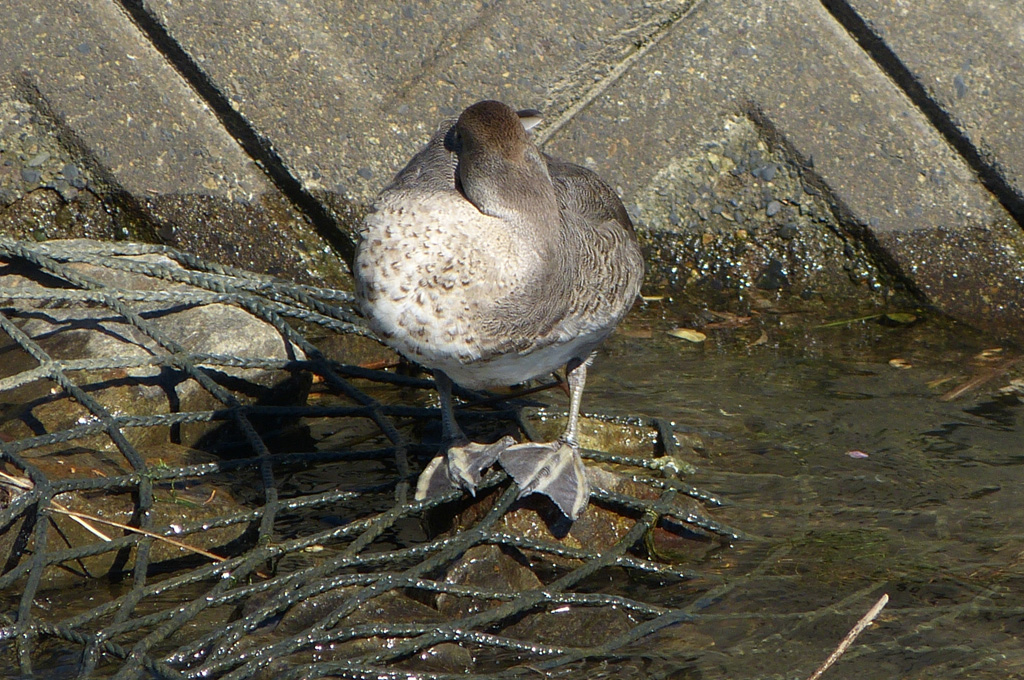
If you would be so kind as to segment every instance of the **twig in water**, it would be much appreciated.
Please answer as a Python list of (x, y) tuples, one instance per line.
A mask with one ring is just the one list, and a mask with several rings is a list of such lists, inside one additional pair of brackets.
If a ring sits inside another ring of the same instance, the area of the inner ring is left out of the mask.
[(979, 387), (989, 381), (1004, 374), (1016, 364), (1019, 359), (1013, 358), (987, 369), (976, 375), (961, 385), (940, 396), (939, 400), (945, 402), (951, 401), (956, 399), (965, 393)]
[(808, 680), (818, 680), (824, 672), (836, 662), (845, 652), (854, 641), (859, 634), (875, 619), (888, 602), (889, 598), (887, 594), (883, 594), (873, 607), (860, 619), (844, 638), (840, 643), (836, 649), (816, 671), (810, 676)]

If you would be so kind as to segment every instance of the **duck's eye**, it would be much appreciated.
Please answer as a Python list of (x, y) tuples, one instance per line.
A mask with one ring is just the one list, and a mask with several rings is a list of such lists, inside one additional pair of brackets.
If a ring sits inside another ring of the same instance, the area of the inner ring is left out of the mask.
[(461, 135), (457, 127), (453, 126), (446, 135), (444, 142), (445, 149), (450, 152), (457, 153), (461, 146)]

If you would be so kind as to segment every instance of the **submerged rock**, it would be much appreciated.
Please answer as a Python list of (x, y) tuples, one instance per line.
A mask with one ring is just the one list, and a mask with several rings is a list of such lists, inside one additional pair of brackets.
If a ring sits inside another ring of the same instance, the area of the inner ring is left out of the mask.
[[(186, 270), (167, 256), (109, 256), (107, 267), (79, 262), (67, 264), (62, 280), (16, 261), (0, 269), (3, 290), (10, 297), (3, 314), (14, 323), (0, 347), (0, 435), (17, 455), (0, 462), (6, 481), (2, 508), (15, 513), (10, 524), (0, 529), (0, 552), (7, 572), (18, 567), (27, 556), (40, 550), (73, 552), (96, 543), (93, 556), (64, 558), (44, 571), (44, 585), (58, 585), (133, 568), (136, 550), (104, 550), (100, 544), (125, 535), (126, 530), (104, 521), (148, 529), (206, 550), (229, 543), (243, 535), (248, 523), (217, 523), (244, 510), (233, 489), (249, 494), (259, 484), (236, 470), (229, 479), (180, 469), (218, 461), (214, 454), (250, 444), (229, 409), (242, 405), (291, 405), (304, 403), (312, 379), (308, 373), (278, 368), (276, 362), (304, 359), (304, 354), (271, 325), (239, 306), (209, 301), (210, 292), (172, 279)], [(63, 483), (69, 480), (84, 481), (53, 497), (49, 507), (36, 508), (31, 498), (40, 482)], [(182, 547), (155, 539), (148, 554), (152, 563), (195, 554)], [(47, 546), (32, 546), (40, 511), (46, 512), (55, 529), (48, 532)], [(146, 475), (152, 480), (152, 506), (143, 509), (139, 490)], [(282, 419), (249, 417), (254, 429), (281, 427)], [(182, 416), (174, 421), (143, 419), (174, 414)]]
[[(270, 404), (303, 403), (311, 381), (310, 375), (268, 368), (242, 368), (231, 364), (247, 357), (265, 360), (304, 359), (304, 355), (275, 329), (246, 310), (230, 304), (183, 303), (170, 297), (166, 302), (125, 302), (143, 321), (144, 328), (107, 306), (93, 302), (61, 302), (59, 308), (45, 301), (53, 280), (9, 267), (3, 273), (3, 287), (21, 292), (39, 292), (38, 300), (19, 299), (14, 303), (13, 320), (29, 340), (54, 361), (63, 362), (63, 374), (112, 416), (138, 416), (224, 409), (232, 402)], [(14, 440), (65, 430), (98, 421), (98, 415), (69, 395), (45, 373), (30, 373), (41, 364), (10, 337), (0, 349), (0, 402), (0, 433)], [(223, 420), (122, 428), (128, 441), (139, 448), (167, 441), (210, 449), (210, 435), (224, 425)], [(200, 293), (198, 288), (148, 275), (76, 262), (68, 267), (116, 291), (161, 291), (167, 293)], [(224, 391), (221, 399), (185, 370), (183, 360), (187, 358)], [(181, 266), (161, 254), (122, 258), (155, 267), (183, 270)], [(78, 442), (112, 452), (116, 447), (106, 434), (87, 435)]]

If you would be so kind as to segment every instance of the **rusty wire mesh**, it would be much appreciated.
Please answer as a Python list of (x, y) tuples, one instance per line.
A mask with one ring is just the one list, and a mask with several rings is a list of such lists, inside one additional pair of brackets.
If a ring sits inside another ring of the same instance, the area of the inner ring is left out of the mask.
[[(696, 590), (691, 602), (675, 608), (595, 587), (595, 577), (611, 571), (672, 583), (688, 581), (693, 573), (645, 557), (642, 544), (655, 525), (672, 517), (702, 536), (733, 536), (732, 531), (698, 512), (682, 513), (672, 500), (683, 494), (712, 505), (716, 499), (681, 482), (651, 460), (591, 451), (590, 458), (635, 466), (637, 479), (655, 491), (647, 501), (612, 491), (598, 491), (595, 502), (626, 515), (630, 524), (607, 550), (513, 534), (500, 521), (515, 503), (516, 491), (502, 473), (491, 473), (479, 491), (494, 503), (452, 532), (419, 534), (422, 518), (446, 517), (459, 492), (421, 502), (412, 501), (410, 485), (437, 445), (419, 442), (417, 426), (436, 420), (436, 409), (414, 403), (431, 382), (326, 356), (309, 338), (365, 336), (346, 293), (297, 285), (211, 264), (164, 247), (79, 241), (47, 244), (2, 241), (4, 272), (0, 326), (8, 338), (0, 383), (7, 429), (0, 444), (4, 565), (0, 589), (8, 606), (0, 617), (0, 645), (8, 664), (49, 677), (185, 678), (440, 677), (515, 677), (630, 657), (630, 644), (693, 617), (706, 604), (709, 585)], [(285, 348), (280, 356), (239, 356), (196, 351), (157, 323), (170, 310), (200, 309), (210, 304), (238, 308), (272, 328)], [(493, 548), (555, 564), (532, 589), (460, 584), (442, 574), (471, 550), (484, 555)], [(620, 612), (629, 623), (586, 644), (546, 641), (513, 632), (514, 623), (537, 613), (568, 610)], [(50, 342), (85, 327), (146, 351), (83, 357)], [(171, 397), (165, 409), (133, 413), (111, 402), (104, 389), (138, 385)], [(246, 371), (270, 371), (279, 382), (300, 382), (298, 403), (245, 394)], [(475, 417), (530, 430), (514, 400)], [(671, 452), (673, 436), (666, 422), (635, 422), (651, 433), (652, 449)], [(311, 423), (347, 443), (304, 447), (294, 441)], [(186, 407), (179, 394), (186, 382), (204, 394), (206, 408)], [(440, 596), (465, 604), (458, 615), (445, 619), (432, 606)], [(305, 398), (301, 383), (316, 375), (316, 397)], [(30, 324), (45, 317), (45, 333)], [(465, 658), (477, 673), (466, 676)]]

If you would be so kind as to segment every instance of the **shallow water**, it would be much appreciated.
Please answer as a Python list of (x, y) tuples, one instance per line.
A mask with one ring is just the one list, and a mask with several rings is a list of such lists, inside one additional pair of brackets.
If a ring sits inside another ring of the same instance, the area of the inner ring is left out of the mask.
[[(591, 370), (583, 410), (671, 419), (681, 432), (687, 459), (699, 468), (689, 481), (727, 501), (713, 516), (750, 534), (750, 538), (701, 558), (695, 568), (723, 576), (727, 590), (700, 611), (694, 637), (704, 648), (648, 646), (647, 651), (662, 658), (672, 677), (807, 677), (883, 592), (892, 598), (878, 619), (825, 677), (892, 678), (1024, 677), (1024, 507), (1024, 406), (1016, 397), (998, 394), (1024, 367), (1014, 350), (938, 320), (921, 318), (909, 325), (879, 318), (821, 328), (828, 315), (820, 310), (776, 312), (768, 304), (745, 320), (726, 316), (726, 328), (704, 329), (708, 340), (695, 344), (668, 336), (668, 330), (702, 324), (696, 311), (660, 301), (636, 311), (606, 346)], [(989, 380), (951, 400), (948, 393), (976, 377)], [(610, 668), (608, 678), (626, 671)]]
[[(594, 660), (554, 671), (550, 677), (643, 678), (807, 678), (884, 592), (890, 603), (824, 678), (1024, 678), (1024, 508), (1017, 491), (1024, 486), (1024, 403), (998, 391), (1024, 372), (1018, 350), (928, 315), (882, 317), (875, 309), (866, 320), (824, 325), (837, 320), (821, 307), (776, 309), (770, 301), (749, 301), (743, 311), (716, 315), (698, 307), (661, 300), (638, 307), (603, 346), (589, 374), (583, 405), (584, 413), (661, 418), (673, 422), (683, 457), (697, 468), (687, 481), (720, 497), (726, 506), (707, 510), (712, 517), (746, 533), (747, 538), (710, 551), (670, 556), (697, 572), (721, 579), (721, 583), (648, 582), (634, 576), (602, 576), (592, 589), (693, 611), (695, 622), (662, 631), (616, 653), (614, 661)], [(535, 396), (557, 420), (547, 426), (558, 428), (568, 400), (555, 389)], [(678, 327), (700, 327), (708, 339), (694, 344), (667, 334)], [(395, 545), (423, 540), (415, 530)], [(318, 478), (323, 489), (347, 481)], [(951, 400), (950, 393), (973, 382), (977, 384)], [(477, 672), (488, 671), (486, 660), (478, 659)], [(510, 659), (494, 658), (495, 669)]]

